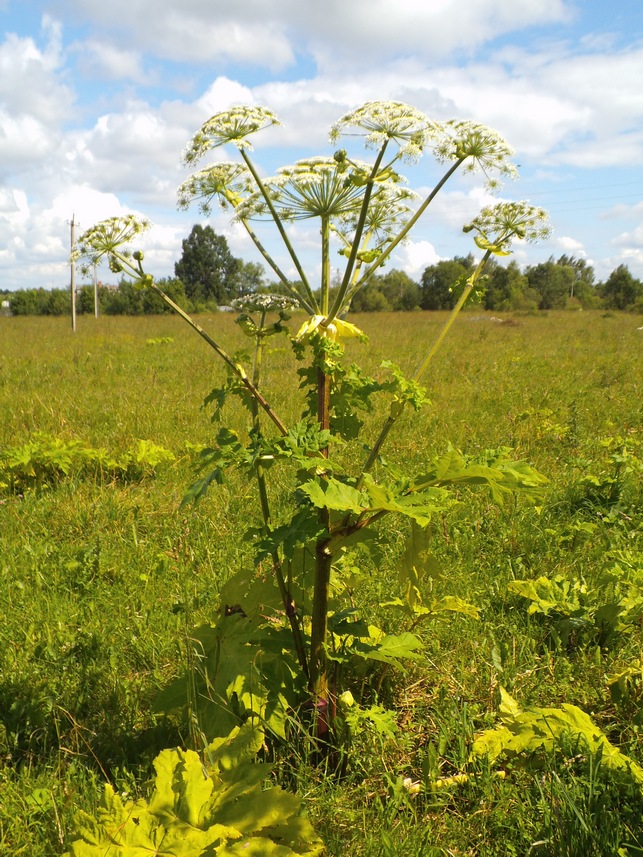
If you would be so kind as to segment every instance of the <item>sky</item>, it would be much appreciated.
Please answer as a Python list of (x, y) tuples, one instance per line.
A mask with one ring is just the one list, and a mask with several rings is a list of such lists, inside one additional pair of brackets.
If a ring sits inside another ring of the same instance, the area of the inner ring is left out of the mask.
[[(265, 105), (276, 113), (284, 126), (257, 134), (253, 156), (264, 175), (273, 175), (278, 167), (313, 154), (332, 155), (327, 130), (341, 115), (365, 102), (380, 99), (407, 102), (436, 120), (470, 119), (493, 127), (512, 144), (521, 177), (502, 186), (499, 199), (523, 199), (549, 210), (553, 235), (539, 245), (516, 245), (514, 257), (522, 267), (565, 254), (585, 259), (602, 281), (621, 263), (643, 279), (643, 0), (297, 0), (70, 0), (0, 0), (0, 289), (65, 288), (70, 282), (68, 259), (72, 217), (77, 235), (103, 218), (132, 212), (148, 218), (154, 225), (142, 242), (149, 273), (170, 277), (192, 224), (208, 222), (227, 239), (233, 253), (247, 261), (260, 260), (242, 229), (217, 210), (207, 218), (196, 209), (178, 211), (175, 190), (191, 172), (181, 161), (186, 144), (208, 117), (235, 104)], [(492, 200), (480, 176), (461, 176), (445, 187), (426, 217), (389, 263), (418, 279), (427, 265), (477, 250), (461, 227)], [(297, 223), (291, 237), (308, 267), (317, 267), (318, 231), (312, 222)], [(443, 171), (429, 156), (403, 170), (414, 190), (430, 189)], [(289, 266), (277, 243), (269, 243), (278, 260)], [(213, 159), (234, 159), (236, 153), (215, 151)], [(104, 270), (98, 277), (109, 283), (115, 276)]]

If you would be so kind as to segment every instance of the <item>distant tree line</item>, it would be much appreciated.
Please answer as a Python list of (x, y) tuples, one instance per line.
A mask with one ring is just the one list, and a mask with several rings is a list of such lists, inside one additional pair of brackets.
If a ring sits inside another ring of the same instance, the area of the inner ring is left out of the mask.
[[(478, 296), (483, 309), (497, 312), (560, 309), (573, 306), (643, 312), (643, 283), (633, 276), (626, 265), (619, 265), (604, 282), (596, 283), (593, 268), (584, 259), (563, 255), (521, 270), (514, 260), (505, 266), (492, 259), (487, 265), (483, 288)], [(175, 265), (175, 277), (157, 281), (159, 285), (178, 305), (191, 312), (198, 312), (229, 304), (233, 299), (247, 294), (269, 290), (280, 292), (281, 286), (267, 283), (262, 265), (233, 257), (224, 236), (217, 235), (210, 226), (194, 225), (188, 238), (183, 240), (181, 258)], [(433, 310), (452, 310), (458, 296), (458, 285), (474, 270), (475, 260), (472, 254), (438, 262), (425, 268), (419, 283), (400, 270), (393, 270), (374, 276), (354, 298), (351, 307), (354, 312)], [(161, 298), (149, 289), (140, 290), (129, 281), (122, 280), (117, 286), (98, 286), (99, 313), (109, 315), (157, 314), (170, 311)], [(71, 313), (70, 289), (30, 289), (6, 293), (10, 311), (13, 315), (62, 315)], [(76, 309), (79, 314), (94, 312), (94, 285), (83, 285), (77, 292)]]
[[(564, 309), (569, 306), (591, 307), (643, 312), (643, 283), (635, 278), (625, 265), (618, 266), (603, 283), (596, 283), (593, 268), (583, 259), (563, 255), (557, 260), (553, 259), (528, 267), (522, 272), (515, 260), (504, 266), (493, 260), (487, 265), (484, 286), (480, 299), (483, 309), (496, 311)], [(420, 308), (430, 310), (451, 309), (457, 299), (457, 290), (452, 287), (461, 278), (470, 275), (475, 263), (470, 255), (440, 262), (425, 269), (420, 282), (421, 297)]]
[[(195, 225), (188, 238), (182, 241), (182, 257), (175, 265), (175, 277), (156, 280), (158, 285), (178, 305), (190, 312), (206, 311), (228, 303), (236, 297), (260, 290), (266, 286), (263, 266), (232, 256), (225, 237), (216, 234), (210, 226)], [(119, 284), (107, 286), (99, 283), (97, 290), (99, 313), (107, 315), (139, 315), (172, 312), (166, 303), (151, 289), (138, 289), (130, 280), (122, 279)], [(64, 315), (71, 313), (71, 294), (69, 288), (48, 290), (40, 288), (9, 292), (7, 297), (12, 315)], [(94, 312), (94, 284), (81, 286), (76, 293), (76, 312), (81, 314)]]

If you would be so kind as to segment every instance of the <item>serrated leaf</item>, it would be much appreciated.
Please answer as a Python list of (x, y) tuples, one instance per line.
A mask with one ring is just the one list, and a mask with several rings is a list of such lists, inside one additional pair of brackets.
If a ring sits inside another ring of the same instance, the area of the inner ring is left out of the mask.
[(473, 754), (477, 756), (488, 756), (492, 761), (504, 755), (513, 757), (542, 750), (547, 752), (559, 747), (561, 740), (565, 738), (577, 744), (581, 742), (586, 751), (600, 755), (602, 765), (619, 775), (625, 775), (643, 788), (643, 768), (611, 744), (603, 733), (585, 712), (573, 705), (564, 703), (560, 708), (540, 708), (530, 705), (523, 710), (505, 690), (501, 689), (500, 714), (502, 725), (496, 729), (484, 731), (474, 742)]
[(324, 480), (307, 482), (298, 489), (309, 499), (316, 508), (328, 508), (336, 511), (351, 512), (360, 514), (367, 506), (361, 493), (353, 487), (330, 477)]
[(370, 642), (362, 638), (354, 640), (346, 650), (366, 660), (373, 660), (392, 665), (404, 672), (403, 660), (418, 660), (421, 656), (420, 652), (424, 649), (424, 645), (417, 636), (409, 632), (404, 632), (398, 635), (390, 634), (383, 634), (378, 638), (378, 629), (371, 629), (374, 634)]
[(149, 803), (144, 800), (124, 802), (107, 784), (97, 821), (82, 812), (78, 818), (78, 839), (72, 842), (66, 857), (207, 857), (256, 854), (309, 857), (321, 854), (323, 846), (310, 824), (299, 816), (300, 800), (278, 787), (263, 789), (266, 772), (253, 758), (264, 737), (251, 727), (243, 727), (210, 747), (210, 770), (206, 769), (197, 753), (177, 749), (163, 751), (155, 762), (156, 773), (155, 788)]
[(366, 490), (370, 500), (368, 510), (374, 513), (381, 511), (395, 512), (410, 518), (422, 527), (429, 524), (433, 515), (437, 512), (445, 511), (454, 502), (452, 497), (444, 490), (440, 488), (427, 488), (426, 490), (410, 493), (404, 490), (398, 491), (392, 488), (375, 483), (372, 477), (368, 476), (364, 478)]

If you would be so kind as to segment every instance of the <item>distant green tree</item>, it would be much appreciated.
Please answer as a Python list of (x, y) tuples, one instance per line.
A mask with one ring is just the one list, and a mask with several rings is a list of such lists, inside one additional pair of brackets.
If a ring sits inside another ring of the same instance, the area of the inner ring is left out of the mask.
[[(385, 295), (379, 287), (377, 282), (372, 281), (363, 286), (365, 287), (352, 298), (350, 312), (377, 312), (390, 311), (392, 308)], [(379, 278), (373, 278), (374, 281)]]
[(550, 259), (546, 262), (528, 267), (525, 272), (529, 287), (538, 294), (538, 308), (544, 310), (565, 308), (572, 293), (572, 289), (576, 279), (575, 270), (569, 266), (560, 265)]
[[(76, 295), (76, 310), (77, 314), (94, 314), (94, 289), (93, 285), (86, 284), (79, 288)], [(99, 295), (99, 313), (101, 308), (100, 299), (100, 292)]]
[(258, 292), (266, 287), (266, 273), (264, 267), (260, 263), (252, 262), (244, 262), (239, 260), (240, 263), (236, 275), (236, 280), (235, 285), (238, 296), (242, 296)]
[(110, 291), (104, 305), (104, 313), (107, 315), (140, 315), (144, 314), (143, 298), (143, 291), (135, 287), (131, 281), (128, 281), (123, 278), (117, 289)]
[(486, 287), (483, 299), (483, 305), (485, 309), (495, 311), (506, 311), (518, 309), (528, 309), (532, 305), (535, 310), (537, 302), (527, 296), (528, 282), (515, 260), (512, 260), (506, 267), (498, 264), (487, 265), (487, 272)]
[(175, 265), (175, 276), (184, 283), (186, 296), (195, 303), (207, 303), (226, 304), (239, 295), (239, 275), (243, 262), (231, 254), (227, 241), (224, 236), (217, 235), (210, 225), (202, 226), (198, 224), (192, 227), (189, 237), (182, 242), (182, 257)]
[(472, 272), (474, 265), (474, 257), (470, 254), (466, 257), (455, 257), (450, 260), (442, 260), (435, 264), (427, 267), (424, 271), (420, 282), (421, 294), (421, 308), (428, 310), (450, 310), (455, 306), (456, 296), (452, 290), (457, 281), (463, 276), (467, 276)]
[[(184, 283), (180, 280), (176, 278), (162, 278), (157, 280), (157, 284), (167, 296), (183, 309), (188, 309), (189, 302), (186, 295)], [(145, 289), (142, 294), (142, 309), (145, 314), (167, 314), (173, 312), (170, 306), (156, 293), (151, 290)]]
[[(575, 279), (576, 283), (583, 283), (590, 287), (593, 287), (595, 278), (594, 269), (585, 259), (564, 254), (557, 260), (556, 264), (565, 267), (569, 267), (573, 269), (575, 273)], [(576, 294), (576, 288), (573, 293)]]
[(618, 266), (610, 275), (605, 283), (600, 286), (599, 290), (606, 307), (621, 310), (633, 309), (643, 297), (643, 283), (633, 277), (627, 266), (623, 264)]
[(379, 287), (394, 311), (409, 311), (419, 308), (421, 300), (421, 291), (419, 285), (406, 273), (397, 269), (393, 269), (386, 274), (377, 278), (379, 282)]
[(404, 271), (393, 269), (385, 275), (372, 277), (363, 290), (357, 293), (351, 304), (351, 310), (355, 312), (392, 311), (409, 311), (420, 307), (421, 295), (420, 287)]
[(574, 279), (571, 283), (570, 290), (570, 299), (575, 299), (583, 308), (590, 308), (596, 305), (598, 295), (595, 286), (595, 275), (593, 267), (584, 259), (571, 256), (565, 254), (558, 258), (556, 264), (561, 266), (570, 268), (574, 273)]
[(33, 289), (19, 290), (12, 293), (9, 299), (10, 305), (10, 310), (13, 315), (43, 315), (47, 313), (47, 308), (49, 300), (49, 292), (43, 288)]
[(69, 289), (52, 289), (48, 294), (48, 298), (45, 310), (45, 315), (59, 316), (71, 313), (71, 293)]

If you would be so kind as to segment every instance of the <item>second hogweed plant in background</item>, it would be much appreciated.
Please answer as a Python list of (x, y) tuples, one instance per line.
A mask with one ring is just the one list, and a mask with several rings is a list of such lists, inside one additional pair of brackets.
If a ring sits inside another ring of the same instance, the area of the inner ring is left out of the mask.
[[(256, 566), (239, 571), (223, 586), (221, 611), (215, 622), (195, 631), (198, 667), (163, 693), (159, 705), (166, 709), (184, 707), (208, 740), (227, 735), (242, 722), (256, 721), (274, 735), (283, 737), (294, 710), (310, 712), (310, 734), (319, 749), (336, 745), (359, 708), (342, 686), (342, 677), (352, 664), (377, 663), (397, 667), (419, 655), (423, 644), (414, 631), (418, 620), (449, 609), (475, 615), (474, 606), (450, 597), (424, 603), (412, 561), (400, 572), (402, 597), (393, 602), (410, 616), (410, 631), (388, 635), (368, 621), (366, 606), (354, 602), (355, 577), (374, 543), (387, 536), (379, 522), (393, 514), (410, 518), (414, 535), (453, 504), (457, 488), (484, 483), (499, 503), (508, 492), (536, 493), (546, 480), (525, 463), (510, 459), (509, 450), (491, 451), (472, 460), (454, 449), (426, 461), (419, 472), (406, 472), (381, 458), (382, 447), (401, 416), (427, 403), (422, 383), (435, 353), (467, 299), (480, 287), (485, 265), (492, 255), (508, 255), (514, 240), (534, 241), (549, 234), (545, 212), (524, 202), (501, 203), (485, 209), (463, 229), (472, 234), (482, 256), (470, 277), (452, 285), (458, 301), (436, 341), (418, 359), (417, 371), (409, 378), (387, 360), (378, 380), (345, 361), (342, 339), (365, 336), (346, 317), (353, 299), (405, 239), (451, 177), (459, 171), (481, 172), (490, 190), (515, 173), (509, 145), (494, 130), (474, 122), (434, 122), (409, 105), (393, 102), (371, 102), (343, 116), (331, 129), (332, 142), (362, 137), (373, 159), (364, 162), (342, 147), (331, 155), (305, 158), (265, 179), (253, 160), (250, 137), (280, 123), (272, 112), (260, 107), (235, 107), (210, 118), (186, 148), (185, 163), (194, 167), (216, 148), (229, 145), (238, 157), (201, 167), (178, 190), (181, 208), (197, 203), (206, 215), (216, 201), (244, 228), (281, 284), (281, 295), (253, 295), (239, 301), (239, 326), (254, 346), (249, 366), (227, 353), (216, 340), (161, 291), (145, 268), (143, 251), (131, 247), (147, 225), (131, 216), (100, 222), (81, 237), (73, 254), (93, 265), (106, 258), (113, 269), (158, 292), (215, 351), (227, 366), (227, 381), (207, 397), (219, 416), (227, 398), (238, 395), (249, 409), (249, 429), (245, 437), (224, 426), (202, 458), (204, 476), (187, 493), (196, 500), (235, 467), (256, 483), (258, 525), (251, 531), (256, 550)], [(300, 359), (301, 419), (291, 424), (275, 410), (261, 380), (268, 336), (289, 335)], [(314, 282), (294, 247), (292, 222), (311, 219), (319, 223), (319, 279)], [(444, 169), (425, 198), (412, 191), (398, 169), (402, 163), (412, 166), (429, 153)], [(288, 504), (280, 502), (277, 518), (269, 480), (275, 467), (291, 468), (296, 483)], [(389, 397), (388, 414), (366, 449), (362, 428), (375, 396)], [(286, 326), (293, 308), (306, 314), (293, 337)], [(265, 248), (266, 220), (281, 248), (278, 254)], [(345, 266), (331, 286), (331, 269), (339, 255)]]

